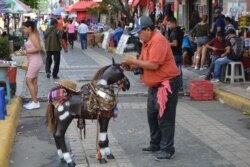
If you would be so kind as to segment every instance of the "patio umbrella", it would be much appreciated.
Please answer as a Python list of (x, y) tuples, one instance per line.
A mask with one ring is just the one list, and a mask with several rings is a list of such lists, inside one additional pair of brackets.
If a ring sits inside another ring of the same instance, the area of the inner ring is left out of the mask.
[(61, 16), (61, 14), (65, 13), (65, 12), (64, 8), (58, 8), (58, 10), (57, 8), (53, 14), (57, 16)]
[(0, 7), (1, 9), (6, 8), (6, 4), (7, 5), (3, 0), (0, 0)]
[(13, 11), (11, 9), (7, 8), (0, 8), (0, 13), (5, 13), (3, 14), (8, 13), (13, 13)]
[(79, 1), (77, 2), (70, 7), (72, 8), (68, 10), (71, 11), (85, 11), (89, 8), (92, 8), (99, 7), (99, 4), (95, 2), (91, 1)]
[(18, 13), (28, 13), (32, 12), (32, 10), (29, 6), (18, 0), (13, 0), (14, 5), (11, 5), (11, 9), (13, 9), (13, 12)]
[(74, 4), (71, 5), (64, 8), (64, 9), (66, 12), (70, 12), (71, 11)]

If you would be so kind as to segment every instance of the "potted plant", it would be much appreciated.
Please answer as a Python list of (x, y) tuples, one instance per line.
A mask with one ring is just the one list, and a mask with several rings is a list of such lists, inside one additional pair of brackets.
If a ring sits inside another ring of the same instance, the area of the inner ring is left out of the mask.
[[(11, 88), (12, 95), (15, 94), (16, 84), (16, 67), (11, 67), (10, 65), (2, 63), (0, 63), (0, 78), (2, 77), (6, 77), (6, 75), (9, 79)], [(11, 55), (10, 57), (11, 51), (11, 50), (9, 42), (8, 37), (0, 37), (0, 61), (10, 61), (11, 59)]]
[[(8, 39), (7, 37), (0, 37), (0, 60), (5, 61), (11, 60), (10, 59), (10, 55), (11, 51)], [(8, 70), (7, 66), (8, 67), (6, 64), (2, 63), (0, 65), (1, 69), (0, 67), (0, 77), (6, 77), (6, 75)]]

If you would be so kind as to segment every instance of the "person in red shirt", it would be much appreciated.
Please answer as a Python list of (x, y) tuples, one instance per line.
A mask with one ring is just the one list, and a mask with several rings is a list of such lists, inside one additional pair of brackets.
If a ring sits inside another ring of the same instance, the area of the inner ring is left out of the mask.
[(147, 114), (150, 131), (150, 143), (149, 147), (143, 148), (142, 151), (145, 152), (150, 152), (161, 151), (156, 155), (155, 160), (171, 159), (175, 152), (174, 143), (175, 123), (176, 109), (178, 98), (178, 92), (180, 85), (180, 73), (176, 65), (170, 45), (166, 38), (158, 31), (156, 30), (152, 21), (149, 17), (145, 16), (141, 16), (138, 20), (136, 27), (132, 32), (132, 34), (137, 33), (139, 38), (143, 42), (142, 49), (139, 59), (135, 59), (130, 57), (124, 57), (122, 65), (126, 70), (140, 69), (139, 71), (141, 74), (141, 78), (144, 84), (148, 86)]
[(58, 30), (62, 31), (63, 29), (63, 22), (61, 18), (57, 18), (57, 23), (58, 21), (57, 28)]
[(205, 78), (207, 80), (211, 79), (211, 75), (214, 69), (214, 64), (215, 60), (216, 60), (221, 57), (221, 55), (225, 52), (226, 42), (225, 42), (223, 33), (220, 30), (218, 33), (217, 31), (216, 37), (213, 39), (207, 44), (206, 45), (207, 48), (212, 50), (211, 61), (211, 63), (207, 74)]

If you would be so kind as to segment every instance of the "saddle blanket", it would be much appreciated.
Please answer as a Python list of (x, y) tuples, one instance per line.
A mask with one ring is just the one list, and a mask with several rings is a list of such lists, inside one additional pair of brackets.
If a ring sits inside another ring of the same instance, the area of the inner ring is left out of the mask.
[(50, 90), (49, 94), (48, 92), (48, 100), (49, 102), (53, 102), (55, 104), (62, 104), (66, 101), (68, 100), (67, 91), (65, 89), (61, 88), (59, 88), (55, 89)]

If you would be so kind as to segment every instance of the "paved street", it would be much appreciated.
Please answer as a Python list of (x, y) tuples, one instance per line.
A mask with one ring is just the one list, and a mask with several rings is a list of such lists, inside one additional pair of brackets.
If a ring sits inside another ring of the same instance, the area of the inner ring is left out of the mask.
[[(105, 165), (100, 165), (95, 158), (95, 149), (96, 126), (95, 121), (87, 121), (86, 139), (81, 141), (79, 137), (79, 131), (76, 127), (76, 121), (72, 122), (67, 132), (67, 144), (71, 147), (72, 153), (78, 167), (96, 167), (100, 166), (117, 167), (222, 167), (246, 167), (250, 166), (250, 134), (244, 123), (238, 120), (243, 117), (241, 112), (233, 109), (217, 101), (207, 101), (201, 102), (189, 100), (189, 97), (180, 96), (178, 104), (175, 143), (176, 151), (176, 155), (174, 159), (162, 162), (158, 162), (154, 161), (154, 154), (146, 154), (141, 152), (142, 147), (147, 146), (149, 139), (149, 132), (146, 115), (146, 87), (141, 84), (138, 76), (127, 73), (131, 82), (131, 89), (127, 92), (121, 92), (118, 108), (119, 108), (118, 121), (110, 121), (109, 132), (110, 145), (116, 159), (110, 161)], [(66, 167), (66, 165), (58, 159), (52, 135), (48, 133), (45, 124), (46, 98), (49, 89), (56, 85), (57, 80), (49, 79), (45, 78), (45, 74), (42, 70), (39, 79), (39, 96), (41, 101), (44, 101), (40, 109), (31, 111), (23, 110), (20, 116), (20, 122), (17, 130), (17, 134), (11, 160), (11, 167)], [(63, 79), (68, 79), (77, 81), (79, 87), (90, 80), (96, 70), (102, 66), (111, 64), (111, 56), (114, 56), (117, 62), (121, 62), (121, 57), (107, 52), (100, 48), (88, 48), (88, 50), (81, 51), (77, 48), (67, 53), (62, 55), (61, 66), (59, 76)], [(17, 93), (27, 101), (30, 97), (25, 85), (18, 83)], [(199, 75), (184, 69), (184, 76), (185, 80), (198, 77)], [(21, 82), (24, 78), (24, 71), (18, 71), (18, 76), (17, 80)]]

